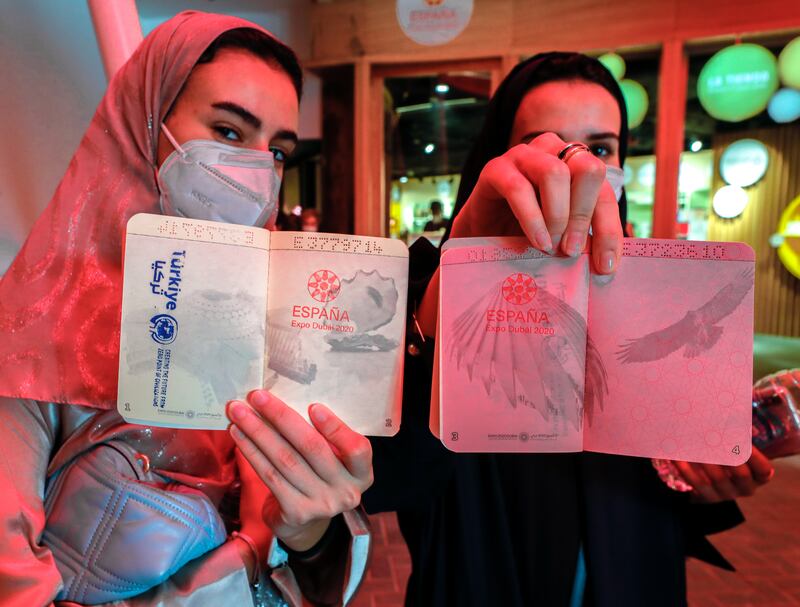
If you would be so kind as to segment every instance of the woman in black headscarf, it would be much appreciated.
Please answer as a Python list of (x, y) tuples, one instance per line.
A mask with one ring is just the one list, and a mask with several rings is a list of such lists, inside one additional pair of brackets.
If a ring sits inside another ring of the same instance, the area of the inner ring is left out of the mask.
[[(369, 512), (396, 510), (413, 562), (406, 605), (557, 605), (682, 605), (686, 603), (685, 558), (690, 553), (729, 568), (704, 535), (730, 527), (743, 520), (732, 498), (753, 492), (764, 471), (741, 468), (736, 486), (722, 468), (685, 464), (701, 479), (694, 497), (710, 503), (690, 503), (689, 496), (671, 491), (660, 480), (648, 459), (588, 453), (548, 454), (453, 454), (428, 432), (428, 422), (438, 286), (438, 251), (423, 239), (412, 247), (410, 312), (415, 312), (406, 360), (403, 424), (396, 438), (373, 439), (375, 484), (363, 497)], [(575, 53), (544, 53), (517, 65), (502, 83), (489, 104), (486, 120), (464, 167), (453, 218), (444, 237), (524, 235), (539, 249), (578, 255), (592, 225), (592, 271), (612, 273), (619, 259), (626, 208), (624, 194), (618, 201), (605, 173), (620, 175), (628, 137), (626, 106), (617, 82), (597, 60)]]

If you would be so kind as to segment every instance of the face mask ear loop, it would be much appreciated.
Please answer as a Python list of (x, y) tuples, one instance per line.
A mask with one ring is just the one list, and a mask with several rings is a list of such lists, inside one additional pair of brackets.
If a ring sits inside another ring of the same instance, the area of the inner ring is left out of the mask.
[(186, 153), (183, 149), (177, 142), (172, 135), (163, 122), (161, 124), (161, 130), (177, 152), (184, 158), (188, 155)]
[[(614, 191), (618, 204), (621, 200), (624, 187), (624, 170), (620, 168), (609, 165), (606, 168), (606, 179)], [(619, 185), (619, 196), (617, 193), (615, 185)]]

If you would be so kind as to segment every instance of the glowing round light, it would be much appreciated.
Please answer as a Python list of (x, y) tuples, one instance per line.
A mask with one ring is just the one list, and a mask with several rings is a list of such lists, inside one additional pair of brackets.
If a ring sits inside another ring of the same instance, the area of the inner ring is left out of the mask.
[(768, 106), (767, 111), (771, 119), (778, 123), (788, 123), (793, 121), (800, 117), (800, 91), (788, 88), (783, 88), (776, 92), (770, 100)]
[(738, 122), (757, 115), (765, 109), (770, 98), (778, 87), (777, 62), (773, 54), (767, 49), (759, 45), (747, 43), (728, 47), (713, 55), (703, 67), (698, 78), (697, 91), (700, 103), (709, 114), (716, 119), (731, 122)]
[(729, 185), (721, 188), (716, 192), (713, 198), (712, 206), (716, 214), (723, 218), (732, 218), (736, 217), (742, 213), (747, 205), (749, 199), (746, 191), (739, 186)]
[(408, 181), (408, 177), (406, 176), (401, 176), (399, 179), (400, 183), (407, 183)]
[(702, 141), (698, 140), (694, 140), (690, 145), (690, 150), (693, 152), (699, 152), (703, 147)]
[(449, 85), (442, 83), (440, 83), (435, 86), (435, 90), (437, 93), (444, 94), (448, 93), (450, 89)]
[(628, 125), (631, 130), (640, 125), (644, 119), (648, 109), (649, 101), (647, 92), (641, 84), (633, 80), (627, 79), (619, 82), (619, 84), (625, 100), (628, 116)]
[(430, 154), (434, 151), (435, 147), (434, 143), (430, 143), (425, 146), (424, 150), (425, 154)]
[(797, 37), (788, 43), (781, 52), (778, 59), (778, 71), (780, 78), (784, 85), (796, 88), (800, 88), (800, 37)]
[(625, 74), (626, 66), (624, 59), (616, 53), (606, 53), (597, 58), (609, 71), (616, 80), (622, 80)]
[(778, 224), (778, 230), (771, 240), (775, 242), (778, 246), (777, 252), (781, 261), (788, 271), (798, 278), (800, 278), (800, 196), (797, 196), (787, 207), (782, 214)]
[(736, 141), (727, 147), (723, 152), (720, 158), (720, 173), (724, 181), (732, 186), (747, 187), (753, 185), (763, 177), (768, 167), (769, 161), (769, 153), (765, 145), (759, 141), (747, 138)]

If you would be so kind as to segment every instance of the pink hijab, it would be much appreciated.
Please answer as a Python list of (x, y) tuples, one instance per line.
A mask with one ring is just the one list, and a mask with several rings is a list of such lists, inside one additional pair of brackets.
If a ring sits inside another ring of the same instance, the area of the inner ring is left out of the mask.
[(93, 406), (104, 410), (116, 407), (122, 274), (122, 249), (126, 223), (136, 212), (161, 213), (155, 177), (159, 125), (180, 91), (197, 60), (217, 37), (234, 28), (250, 28), (271, 35), (256, 25), (240, 18), (186, 11), (155, 28), (113, 78), (55, 194), (0, 283), (0, 396)]

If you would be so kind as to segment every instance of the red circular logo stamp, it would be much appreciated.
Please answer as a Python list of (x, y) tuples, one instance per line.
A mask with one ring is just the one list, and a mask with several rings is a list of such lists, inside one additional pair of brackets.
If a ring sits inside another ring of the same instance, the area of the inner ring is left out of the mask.
[(515, 273), (508, 276), (504, 281), (502, 285), (502, 293), (507, 302), (517, 305), (530, 303), (533, 299), (537, 291), (537, 286), (533, 277), (524, 273)]
[(338, 276), (333, 272), (329, 270), (318, 270), (309, 277), (307, 285), (309, 293), (313, 299), (323, 303), (334, 300), (339, 294), (341, 286)]

